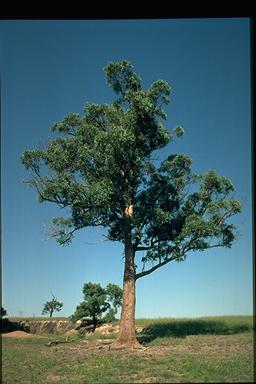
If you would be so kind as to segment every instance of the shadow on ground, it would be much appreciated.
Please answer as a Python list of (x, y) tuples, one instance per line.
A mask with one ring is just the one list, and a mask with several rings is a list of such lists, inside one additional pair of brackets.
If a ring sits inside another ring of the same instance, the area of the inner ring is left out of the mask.
[(226, 324), (225, 322), (210, 320), (185, 320), (183, 321), (172, 322), (164, 323), (158, 323), (152, 324), (144, 328), (143, 333), (137, 337), (140, 342), (149, 342), (157, 338), (172, 337), (185, 337), (189, 335), (228, 335), (248, 331), (252, 328), (246, 324)]
[(2, 318), (1, 321), (1, 328), (0, 332), (3, 333), (7, 333), (15, 331), (20, 330), (27, 332), (29, 332), (29, 328), (23, 325), (19, 322), (16, 322), (10, 321), (6, 318)]

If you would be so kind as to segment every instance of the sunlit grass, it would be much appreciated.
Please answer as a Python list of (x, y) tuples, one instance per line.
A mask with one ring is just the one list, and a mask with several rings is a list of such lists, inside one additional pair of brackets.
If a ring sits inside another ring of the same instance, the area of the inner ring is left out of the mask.
[[(45, 345), (50, 341), (54, 340), (53, 336), (49, 337), (35, 336), (24, 338), (3, 337), (3, 384), (23, 383), (30, 384), (46, 384), (57, 382), (61, 384), (110, 383), (146, 383), (223, 382), (254, 382), (253, 351), (253, 335), (251, 331), (238, 334), (230, 335), (194, 335), (183, 338), (173, 337), (157, 338), (147, 344), (147, 349), (142, 352), (125, 352), (108, 350), (104, 343), (100, 342), (101, 336), (89, 339), (72, 336), (67, 339), (68, 343), (63, 343), (50, 347)], [(64, 334), (57, 339), (62, 341), (66, 340)]]
[(205, 317), (189, 318), (184, 318), (166, 317), (152, 318), (154, 319), (146, 318), (142, 318), (136, 319), (136, 325), (139, 326), (146, 326), (157, 323), (178, 322), (182, 322), (192, 320), (190, 321), (199, 320), (203, 320), (222, 321), (229, 325), (238, 324), (246, 324), (250, 326), (254, 325), (253, 324), (253, 316), (247, 315), (243, 315), (245, 316), (209, 316)]

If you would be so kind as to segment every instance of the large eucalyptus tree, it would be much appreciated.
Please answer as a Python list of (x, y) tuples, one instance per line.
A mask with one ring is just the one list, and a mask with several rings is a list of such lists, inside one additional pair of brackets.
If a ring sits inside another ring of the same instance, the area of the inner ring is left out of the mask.
[[(75, 232), (85, 227), (101, 226), (105, 228), (109, 240), (122, 242), (124, 246), (124, 255), (123, 299), (120, 332), (114, 344), (116, 347), (135, 348), (141, 347), (135, 338), (135, 284), (138, 279), (150, 274), (171, 261), (183, 261), (190, 251), (201, 251), (215, 247), (230, 247), (236, 237), (236, 230), (233, 224), (228, 221), (231, 216), (240, 212), (240, 204), (233, 196), (234, 186), (229, 180), (212, 170), (200, 175), (192, 173), (191, 160), (186, 154), (171, 154), (161, 163), (152, 160), (154, 152), (166, 146), (172, 138), (172, 134), (163, 125), (166, 115), (162, 107), (169, 102), (170, 86), (163, 80), (156, 81), (147, 89), (143, 89), (141, 79), (133, 70), (133, 66), (127, 61), (109, 63), (104, 69), (107, 83), (117, 96), (111, 104), (86, 104), (82, 116), (71, 112), (60, 122), (53, 125), (52, 130), (57, 135), (44, 149), (26, 150), (22, 156), (22, 162), (32, 175), (28, 183), (36, 189), (40, 202), (48, 201), (60, 205), (68, 215), (53, 218), (52, 236), (61, 244), (70, 244)], [(172, 133), (178, 137), (183, 135), (183, 128), (177, 127)], [(142, 255), (140, 259), (135, 258)]]

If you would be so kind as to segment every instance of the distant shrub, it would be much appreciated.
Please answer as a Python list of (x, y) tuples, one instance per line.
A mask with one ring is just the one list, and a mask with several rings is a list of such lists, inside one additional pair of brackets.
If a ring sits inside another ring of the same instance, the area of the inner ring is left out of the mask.
[(230, 324), (223, 321), (217, 320), (204, 320), (198, 319), (194, 320), (185, 320), (154, 323), (149, 325), (144, 328), (143, 333), (147, 338), (151, 337), (153, 339), (159, 337), (184, 337), (190, 335), (201, 335), (205, 334), (218, 335), (225, 335), (232, 334), (249, 331), (253, 328), (248, 324), (242, 323), (234, 324)]
[(115, 321), (116, 320), (115, 317), (115, 312), (111, 307), (110, 309), (107, 313), (102, 319), (103, 322), (106, 323), (110, 323)]
[(1, 317), (7, 316), (7, 312), (2, 306), (1, 309)]

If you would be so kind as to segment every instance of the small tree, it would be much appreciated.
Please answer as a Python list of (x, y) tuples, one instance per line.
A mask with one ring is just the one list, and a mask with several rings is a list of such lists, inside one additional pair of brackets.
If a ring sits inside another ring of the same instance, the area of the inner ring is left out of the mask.
[(110, 310), (113, 314), (114, 316), (114, 318), (117, 313), (119, 307), (121, 307), (122, 303), (122, 297), (123, 293), (122, 289), (118, 286), (110, 283), (110, 284), (107, 285), (106, 290), (107, 295), (107, 299), (111, 307)]
[(118, 307), (121, 306), (122, 292), (121, 288), (114, 284), (109, 284), (105, 289), (99, 284), (89, 282), (85, 283), (83, 287), (84, 301), (80, 303), (77, 307), (75, 313), (71, 317), (72, 321), (80, 319), (84, 317), (91, 317), (93, 324), (93, 333), (98, 323), (101, 318), (103, 313), (109, 310), (107, 319), (113, 319), (113, 314), (116, 314)]
[(89, 282), (85, 283), (83, 287), (84, 301), (80, 303), (77, 307), (72, 319), (75, 320), (81, 319), (83, 317), (91, 317), (93, 324), (93, 333), (103, 312), (110, 308), (109, 303), (105, 300), (107, 299), (106, 292), (99, 284)]
[(53, 294), (52, 296), (52, 300), (45, 303), (42, 313), (43, 315), (45, 314), (49, 314), (50, 317), (52, 317), (53, 312), (58, 311), (58, 312), (62, 309), (63, 305), (63, 303), (59, 302), (55, 296)]
[(116, 320), (115, 316), (115, 312), (113, 308), (110, 308), (106, 314), (102, 319), (103, 322), (106, 323), (110, 323), (115, 321)]

